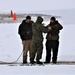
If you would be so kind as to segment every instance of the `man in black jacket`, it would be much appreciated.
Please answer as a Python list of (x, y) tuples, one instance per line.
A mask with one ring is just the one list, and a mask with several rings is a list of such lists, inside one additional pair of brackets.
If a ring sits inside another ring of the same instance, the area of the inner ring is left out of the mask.
[(18, 32), (22, 40), (23, 48), (23, 64), (26, 64), (27, 62), (27, 56), (28, 50), (30, 52), (31, 43), (32, 37), (32, 25), (33, 21), (32, 23), (31, 18), (32, 17), (28, 16), (27, 15), (26, 20), (23, 20), (19, 27), (19, 31)]
[(55, 17), (51, 17), (50, 21), (51, 19), (51, 21), (49, 25), (46, 27), (51, 27), (51, 31), (48, 33), (46, 39), (47, 37), (46, 48), (46, 62), (44, 63), (50, 63), (51, 57), (51, 49), (53, 53), (53, 56), (52, 61), (55, 65), (57, 62), (58, 51), (59, 45), (59, 34), (61, 29), (62, 31), (63, 27), (58, 21), (57, 21)]

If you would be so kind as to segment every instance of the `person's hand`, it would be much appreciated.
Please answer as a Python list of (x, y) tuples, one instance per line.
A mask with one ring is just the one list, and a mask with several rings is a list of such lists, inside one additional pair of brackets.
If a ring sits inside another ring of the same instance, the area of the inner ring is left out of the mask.
[(52, 29), (49, 25), (48, 29), (51, 30)]

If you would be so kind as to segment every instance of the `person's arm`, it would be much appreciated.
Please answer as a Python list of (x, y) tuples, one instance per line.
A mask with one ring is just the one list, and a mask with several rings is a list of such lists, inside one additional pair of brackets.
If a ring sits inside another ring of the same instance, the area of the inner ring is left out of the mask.
[(40, 27), (40, 30), (45, 33), (48, 33), (51, 29), (51, 27), (46, 27), (42, 24)]
[(21, 23), (18, 29), (18, 33), (20, 36), (21, 33)]
[(48, 28), (49, 27), (49, 23), (47, 26), (44, 27)]
[(19, 27), (18, 32), (19, 36), (20, 34), (21, 36), (26, 34), (23, 26), (22, 27), (22, 23)]
[(59, 23), (58, 22), (55, 26), (54, 25), (52, 29), (61, 30), (63, 29), (63, 26)]

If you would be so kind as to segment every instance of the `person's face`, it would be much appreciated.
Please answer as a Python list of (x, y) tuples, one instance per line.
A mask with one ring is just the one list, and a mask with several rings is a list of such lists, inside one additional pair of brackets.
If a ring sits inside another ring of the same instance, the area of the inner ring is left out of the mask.
[(29, 23), (31, 22), (31, 19), (27, 19), (26, 22)]
[(51, 23), (54, 23), (54, 20), (50, 20)]

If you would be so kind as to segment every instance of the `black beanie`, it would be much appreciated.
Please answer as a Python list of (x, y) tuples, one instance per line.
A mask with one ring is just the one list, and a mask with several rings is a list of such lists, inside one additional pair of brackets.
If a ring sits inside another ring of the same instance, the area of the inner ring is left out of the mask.
[(29, 15), (25, 18), (27, 19), (31, 19), (31, 17)]
[(52, 20), (56, 21), (56, 18), (55, 17), (51, 17), (51, 21)]

